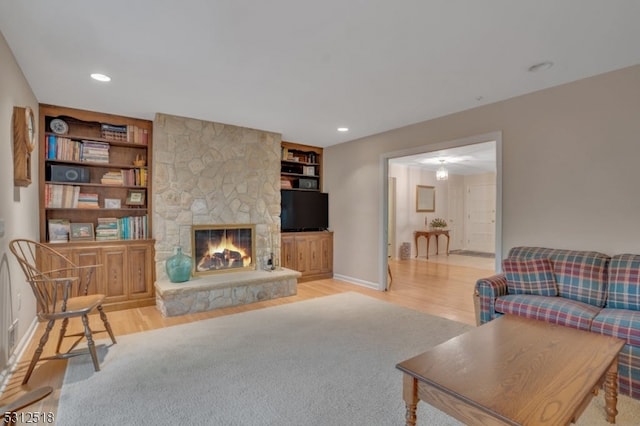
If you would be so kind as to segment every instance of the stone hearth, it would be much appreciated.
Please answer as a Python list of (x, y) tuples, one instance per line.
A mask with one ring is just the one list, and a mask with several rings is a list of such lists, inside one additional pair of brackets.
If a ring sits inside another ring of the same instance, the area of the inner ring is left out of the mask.
[(194, 277), (189, 281), (182, 283), (172, 283), (168, 280), (160, 280), (155, 282), (156, 296), (156, 305), (163, 315), (168, 317), (213, 310), (220, 308), (247, 304), (282, 297), (294, 295), (297, 293), (297, 280), (301, 273), (283, 268), (275, 271), (258, 270), (226, 273)]

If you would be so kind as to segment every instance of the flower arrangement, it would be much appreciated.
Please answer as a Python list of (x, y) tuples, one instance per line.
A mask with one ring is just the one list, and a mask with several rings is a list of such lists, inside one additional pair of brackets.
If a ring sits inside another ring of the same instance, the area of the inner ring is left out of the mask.
[(448, 226), (447, 221), (441, 218), (436, 218), (432, 220), (431, 219), (430, 226), (433, 228), (445, 228)]

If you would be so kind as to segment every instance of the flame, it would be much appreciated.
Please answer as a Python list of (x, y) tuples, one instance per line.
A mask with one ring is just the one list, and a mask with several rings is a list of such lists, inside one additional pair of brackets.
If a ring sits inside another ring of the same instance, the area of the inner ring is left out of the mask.
[(208, 241), (208, 249), (196, 267), (201, 271), (247, 267), (251, 266), (251, 256), (246, 248), (238, 246), (225, 235), (218, 244)]

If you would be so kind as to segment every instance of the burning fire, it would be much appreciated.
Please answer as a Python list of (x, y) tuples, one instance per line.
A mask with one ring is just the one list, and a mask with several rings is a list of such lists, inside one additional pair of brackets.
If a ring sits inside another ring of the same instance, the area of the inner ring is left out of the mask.
[(199, 262), (197, 266), (197, 271), (206, 271), (223, 269), (247, 267), (251, 265), (251, 257), (245, 248), (236, 245), (225, 236), (218, 245), (211, 242), (208, 243), (208, 249)]

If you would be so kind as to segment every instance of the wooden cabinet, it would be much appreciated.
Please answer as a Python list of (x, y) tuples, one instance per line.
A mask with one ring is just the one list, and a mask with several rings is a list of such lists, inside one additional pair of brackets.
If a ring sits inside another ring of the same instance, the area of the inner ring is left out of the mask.
[[(151, 197), (152, 173), (152, 121), (50, 105), (40, 104), (39, 109), (39, 149), (38, 153), (40, 234), (42, 243), (48, 243), (80, 265), (100, 264), (90, 285), (90, 293), (100, 292), (106, 295), (105, 306), (115, 309), (154, 304), (154, 241), (152, 237), (152, 201)], [(46, 259), (41, 259), (43, 270), (47, 270)]]
[(292, 189), (318, 191), (322, 191), (322, 162), (323, 148), (282, 141), (281, 145), (282, 149), (281, 170), (281, 189)]
[(317, 232), (301, 232), (281, 233), (281, 262), (283, 267), (299, 271), (302, 275), (299, 282), (330, 278), (333, 276), (333, 233), (328, 231), (319, 231)]
[[(79, 265), (100, 265), (94, 272), (89, 288), (89, 293), (101, 293), (107, 295), (103, 306), (110, 310), (152, 305), (156, 302), (153, 287), (153, 247), (145, 243), (130, 241), (123, 241), (106, 244), (94, 241), (93, 243), (82, 243), (56, 244), (52, 247)], [(39, 263), (41, 270), (52, 270), (62, 266), (54, 264), (50, 258), (40, 258)]]

